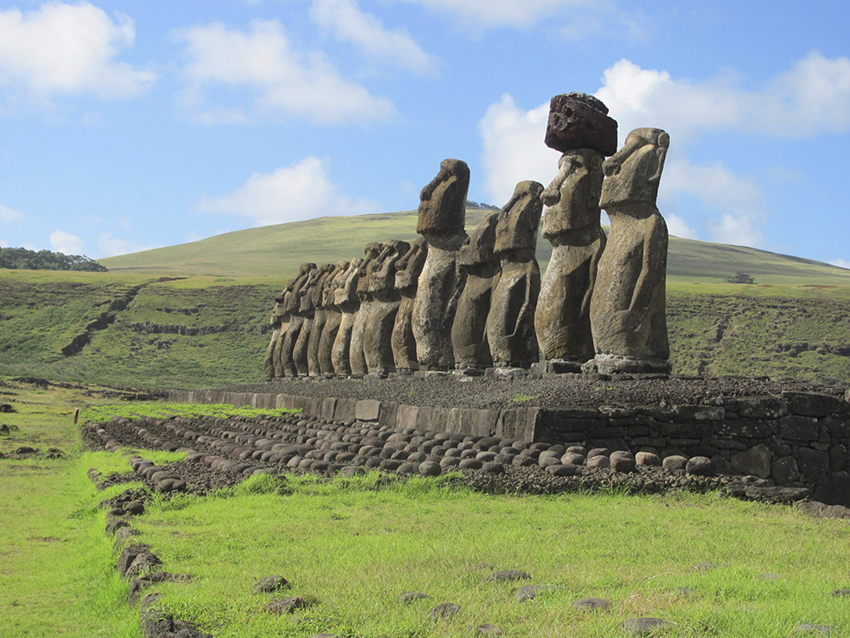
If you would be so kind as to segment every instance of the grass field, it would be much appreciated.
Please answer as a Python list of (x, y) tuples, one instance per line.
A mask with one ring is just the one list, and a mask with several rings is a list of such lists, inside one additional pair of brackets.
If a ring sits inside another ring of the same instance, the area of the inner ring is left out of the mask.
[[(312, 636), (322, 631), (343, 636), (470, 636), (477, 626), (490, 622), (512, 636), (623, 636), (621, 625), (628, 617), (655, 616), (672, 623), (663, 636), (787, 637), (801, 623), (833, 626), (835, 636), (850, 630), (850, 605), (830, 592), (850, 586), (848, 521), (809, 518), (792, 508), (740, 502), (710, 494), (640, 497), (617, 493), (547, 497), (489, 496), (470, 492), (447, 479), (399, 481), (370, 476), (326, 481), (308, 477), (256, 476), (235, 488), (206, 497), (157, 498), (133, 524), (170, 572), (190, 574), (190, 582), (158, 584), (161, 608), (220, 637)], [(70, 415), (74, 407), (96, 406), (100, 416), (113, 410), (97, 388), (35, 388), (26, 384), (5, 382), (0, 398), (18, 409), (1, 420), (19, 428), (0, 440), (0, 451), (7, 453), (21, 445), (62, 448), (69, 455), (61, 460), (0, 458), (0, 636), (138, 636), (138, 612), (125, 604), (128, 587), (113, 570), (117, 557), (105, 532), (105, 514), (97, 503), (139, 483), (130, 483), (97, 492), (85, 474), (92, 466), (105, 474), (131, 471), (121, 453), (83, 452)], [(313, 603), (307, 610), (282, 617), (262, 611), (271, 598), (298, 595)], [(278, 595), (252, 593), (253, 582), (268, 574), (285, 576), (292, 586)], [(612, 601), (609, 612), (577, 611), (572, 602), (590, 596)], [(526, 570), (531, 581), (487, 582), (492, 571), (509, 569)], [(428, 612), (445, 601), (461, 605), (460, 614), (435, 623)], [(533, 600), (517, 603), (514, 591), (526, 584), (553, 585)], [(408, 606), (398, 598), (407, 591), (421, 591), (429, 596)], [(163, 462), (166, 453), (142, 450), (142, 456)], [(180, 406), (187, 413), (203, 413), (208, 406)], [(120, 404), (113, 411), (128, 415), (133, 404)], [(168, 409), (151, 403), (146, 412)]]

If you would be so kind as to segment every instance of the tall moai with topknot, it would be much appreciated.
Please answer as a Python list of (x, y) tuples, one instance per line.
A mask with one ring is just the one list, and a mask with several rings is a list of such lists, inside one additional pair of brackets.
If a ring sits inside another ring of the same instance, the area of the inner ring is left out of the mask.
[(543, 185), (534, 181), (525, 181), (517, 184), (513, 196), (499, 213), (494, 251), (501, 261), (501, 273), (492, 297), (491, 306), (487, 320), (486, 332), (494, 365), (498, 374), (520, 374), (538, 360), (538, 345), (534, 325), (534, 318), (540, 287), (540, 271), (535, 255), (538, 228), (543, 206), (541, 199)]
[(446, 159), (441, 164), (439, 174), (421, 191), (417, 231), (428, 243), (427, 255), (420, 278), (412, 315), (412, 326), (416, 345), (419, 368), (423, 371), (447, 371), (454, 366), (451, 333), (458, 298), (464, 283), (458, 264), (458, 252), (467, 237), (464, 229), (466, 204), (470, 173), (466, 162), (454, 159)]
[(599, 99), (583, 93), (569, 93), (552, 97), (545, 142), (548, 146), (562, 153), (555, 178), (542, 194), (542, 201), (547, 208), (544, 217), (542, 234), (553, 246), (551, 259), (543, 276), (535, 318), (535, 325), (542, 359), (551, 373), (580, 372), (582, 364), (594, 357), (590, 310), (599, 261), (606, 246), (606, 237), (600, 223), (600, 198), (603, 180), (603, 160), (617, 150), (617, 122), (607, 115), (608, 109)]
[(586, 365), (586, 370), (606, 374), (629, 373), (667, 375), (670, 370), (665, 296), (668, 235), (666, 224), (656, 205), (659, 184), (669, 145), (669, 134), (658, 128), (639, 128), (630, 132), (622, 149), (604, 162), (603, 169), (605, 174), (600, 203), (609, 215), (611, 226), (606, 249), (600, 261), (590, 311), (596, 357)]

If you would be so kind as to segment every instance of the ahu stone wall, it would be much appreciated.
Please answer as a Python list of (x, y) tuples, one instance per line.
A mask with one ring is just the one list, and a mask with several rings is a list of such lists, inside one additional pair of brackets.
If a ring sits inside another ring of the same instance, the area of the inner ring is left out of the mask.
[(319, 398), (282, 394), (215, 391), (170, 392), (170, 400), (179, 402), (220, 403), (261, 408), (300, 409), (306, 414), (344, 421), (376, 423), (394, 428), (479, 436), (494, 436), (507, 441), (546, 442), (614, 450), (651, 451), (663, 457), (674, 455), (710, 457), (718, 474), (751, 475), (774, 481), (776, 485), (811, 488), (813, 498), (827, 503), (850, 506), (850, 475), (848, 469), (850, 442), (850, 404), (840, 398), (823, 394), (787, 392), (778, 397), (716, 398), (703, 405), (655, 406), (604, 406), (588, 409), (551, 408), (449, 409), (407, 405), (370, 400)]

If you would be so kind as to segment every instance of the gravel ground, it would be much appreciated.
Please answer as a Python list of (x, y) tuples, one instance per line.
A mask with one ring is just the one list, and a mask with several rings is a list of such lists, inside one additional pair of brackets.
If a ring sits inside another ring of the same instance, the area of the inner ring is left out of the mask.
[(453, 376), (420, 378), (358, 379), (281, 379), (225, 388), (230, 391), (276, 393), (310, 397), (372, 399), (407, 405), (447, 408), (501, 409), (520, 406), (550, 408), (588, 408), (606, 405), (690, 405), (707, 403), (712, 397), (777, 396), (783, 391), (819, 392), (841, 396), (845, 389), (791, 380), (772, 380), (765, 378), (742, 378), (732, 377), (713, 379), (694, 378), (646, 379), (611, 379), (578, 375), (561, 375), (532, 379), (527, 377), (498, 379), (479, 377), (462, 381)]

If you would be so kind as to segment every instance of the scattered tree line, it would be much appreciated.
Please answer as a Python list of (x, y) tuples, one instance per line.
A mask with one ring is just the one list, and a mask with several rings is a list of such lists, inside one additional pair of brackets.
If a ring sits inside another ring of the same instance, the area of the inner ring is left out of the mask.
[(99, 272), (107, 272), (106, 268), (97, 262), (85, 256), (77, 255), (66, 255), (62, 253), (45, 250), (33, 251), (22, 248), (0, 248), (0, 268), (36, 270), (65, 270)]

